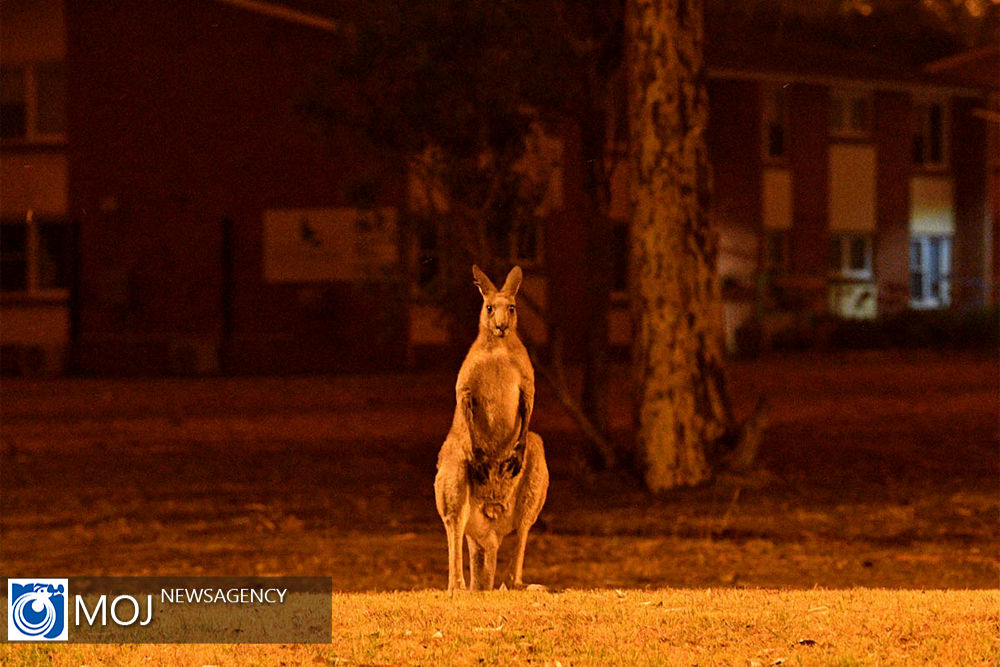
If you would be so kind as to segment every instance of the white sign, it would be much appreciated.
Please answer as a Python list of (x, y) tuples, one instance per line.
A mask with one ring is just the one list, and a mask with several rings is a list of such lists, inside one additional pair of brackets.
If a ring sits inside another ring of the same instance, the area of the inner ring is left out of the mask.
[(264, 212), (263, 237), (263, 260), (264, 278), (266, 282), (305, 282), (356, 281), (371, 277), (398, 262), (397, 214), (395, 209), (314, 208), (269, 210)]

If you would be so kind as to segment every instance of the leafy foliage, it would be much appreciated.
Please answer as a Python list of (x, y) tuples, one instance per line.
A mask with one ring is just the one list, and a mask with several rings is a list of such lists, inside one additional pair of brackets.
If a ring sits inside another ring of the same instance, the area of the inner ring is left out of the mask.
[(705, 4), (710, 34), (714, 36), (741, 31), (768, 35), (778, 40), (807, 40), (865, 50), (876, 50), (912, 64), (918, 64), (948, 55), (961, 49), (996, 40), (1000, 19), (1000, 2), (996, 0), (822, 0), (798, 3), (781, 0), (738, 0), (734, 2), (710, 0)]
[[(525, 155), (537, 147), (539, 135), (565, 119), (603, 123), (610, 104), (603, 92), (621, 60), (621, 1), (594, 3), (581, 0), (541, 0), (537, 2), (441, 0), (421, 3), (375, 0), (345, 24), (352, 26), (323, 76), (299, 105), (300, 111), (332, 132), (345, 131), (365, 136), (375, 147), (407, 163), (411, 179), (411, 212), (405, 221), (419, 251), (417, 278), (432, 301), (458, 303), (467, 288), (468, 264), (473, 258), (488, 270), (517, 256), (519, 231), (535, 227), (554, 163), (535, 170), (524, 168)], [(530, 241), (519, 245), (538, 250)]]

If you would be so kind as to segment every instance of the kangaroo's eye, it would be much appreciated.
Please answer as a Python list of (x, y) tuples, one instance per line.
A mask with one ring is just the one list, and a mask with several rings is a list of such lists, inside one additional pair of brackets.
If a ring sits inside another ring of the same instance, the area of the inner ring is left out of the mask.
[(488, 314), (492, 314), (493, 310), (493, 306), (489, 305), (487, 305), (486, 308)]
[(513, 305), (508, 306), (508, 310), (512, 315), (515, 311), (515, 306)]

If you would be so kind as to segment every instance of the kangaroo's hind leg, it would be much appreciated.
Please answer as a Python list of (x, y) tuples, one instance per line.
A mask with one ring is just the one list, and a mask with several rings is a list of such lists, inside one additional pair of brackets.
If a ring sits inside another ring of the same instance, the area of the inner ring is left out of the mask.
[(469, 486), (462, 466), (440, 467), (435, 480), (435, 492), (437, 508), (445, 528), (448, 545), (449, 564), (448, 569), (448, 591), (465, 590), (462, 543), (469, 515)]
[(486, 553), (484, 573), (484, 590), (492, 590), (494, 586), (494, 582), (497, 563), (497, 556), (499, 548), (499, 540), (497, 542), (486, 547)]
[(484, 548), (466, 535), (466, 541), (468, 546), (470, 562), (470, 590), (482, 590), (484, 587), (484, 575), (486, 556), (486, 552)]
[(507, 572), (506, 581), (508, 587), (514, 589), (523, 587), (523, 565), (528, 534), (530, 526), (518, 528), (516, 536), (517, 541), (516, 548), (513, 559)]
[(493, 590), (499, 540), (495, 538), (488, 538), (485, 544), (480, 544), (467, 536), (470, 559), (470, 589), (475, 590)]
[(509, 588), (523, 588), (523, 565), (528, 535), (531, 528), (537, 519), (546, 500), (549, 477), (541, 438), (534, 432), (528, 434), (528, 444), (525, 461), (525, 479), (519, 491), (520, 518), (516, 530), (516, 549), (505, 579)]
[(462, 541), (468, 514), (467, 506), (458, 516), (447, 518), (444, 521), (448, 543), (449, 559), (449, 577), (448, 590), (452, 592), (465, 589), (464, 567), (462, 547)]

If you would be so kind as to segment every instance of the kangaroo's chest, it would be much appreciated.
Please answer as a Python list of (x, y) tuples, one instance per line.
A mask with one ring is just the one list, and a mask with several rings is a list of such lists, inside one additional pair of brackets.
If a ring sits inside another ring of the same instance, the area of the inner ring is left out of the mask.
[(516, 362), (505, 355), (491, 354), (479, 359), (469, 369), (464, 388), (475, 398), (475, 418), (480, 431), (502, 437), (512, 433), (517, 425), (518, 411), (523, 378), (522, 373)]

